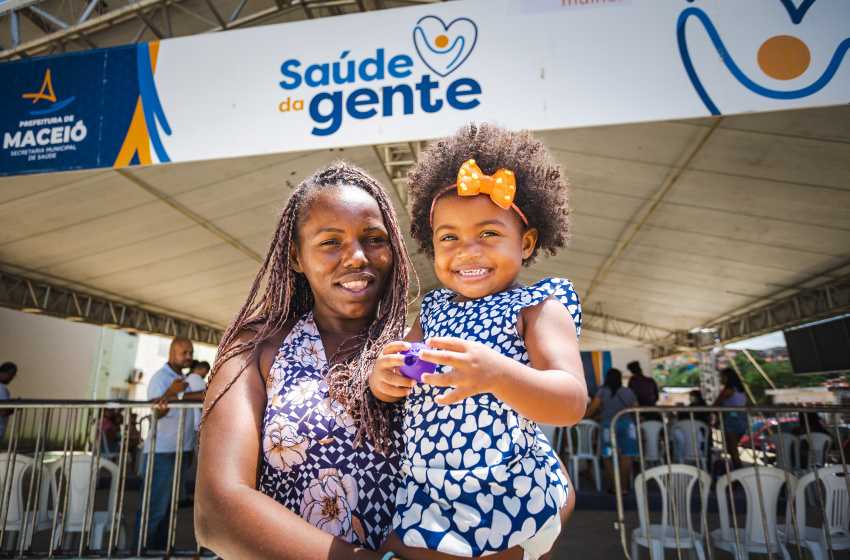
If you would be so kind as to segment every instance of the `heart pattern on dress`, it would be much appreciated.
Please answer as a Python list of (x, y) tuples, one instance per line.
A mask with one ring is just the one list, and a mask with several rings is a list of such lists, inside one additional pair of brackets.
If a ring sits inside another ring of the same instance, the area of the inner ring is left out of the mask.
[[(535, 423), (521, 416), (490, 394), (475, 395), (453, 405), (442, 406), (434, 402), (435, 397), (452, 390), (421, 383), (415, 386), (405, 401), (403, 426), (406, 454), (401, 461), (407, 477), (398, 493), (394, 529), (403, 541), (449, 554), (471, 551), (468, 555), (477, 557), (499, 551), (532, 537), (544, 524), (557, 515), (567, 498), (567, 481), (556, 455)], [(523, 287), (467, 302), (452, 302), (453, 293), (447, 290), (432, 291), (423, 298), (420, 321), (425, 339), (436, 336), (455, 336), (480, 342), (527, 366), (530, 360), (525, 345), (516, 328), (517, 315), (522, 308), (538, 304), (553, 296), (569, 309), (578, 333), (581, 322), (580, 304), (570, 282), (563, 279), (548, 279), (528, 287)], [(421, 453), (423, 467), (412, 467), (411, 459)], [(448, 368), (439, 365), (438, 373), (445, 373)], [(421, 522), (408, 521), (408, 514), (412, 519), (421, 517)]]

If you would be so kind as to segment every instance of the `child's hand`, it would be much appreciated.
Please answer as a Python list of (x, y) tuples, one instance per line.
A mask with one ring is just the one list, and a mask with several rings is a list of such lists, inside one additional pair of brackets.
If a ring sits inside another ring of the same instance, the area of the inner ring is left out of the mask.
[(397, 340), (386, 345), (377, 359), (369, 379), (370, 387), (374, 395), (379, 399), (386, 402), (394, 402), (407, 396), (416, 381), (400, 374), (397, 368), (403, 365), (404, 356), (398, 353), (411, 349), (411, 343)]
[(422, 381), (431, 385), (442, 387), (455, 387), (452, 391), (434, 399), (439, 405), (448, 405), (456, 403), (470, 396), (482, 393), (498, 393), (503, 379), (501, 372), (505, 366), (504, 360), (514, 361), (482, 343), (451, 337), (435, 337), (426, 341), (427, 346), (445, 351), (422, 351), (419, 358), (441, 365), (452, 367), (452, 371), (440, 374), (423, 374)]

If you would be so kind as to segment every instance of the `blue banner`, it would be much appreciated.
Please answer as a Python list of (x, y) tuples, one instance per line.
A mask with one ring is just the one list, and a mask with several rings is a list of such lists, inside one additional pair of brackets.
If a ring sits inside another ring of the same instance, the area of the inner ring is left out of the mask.
[[(0, 114), (0, 132), (3, 144), (0, 153), (0, 176), (28, 173), (111, 167), (115, 164), (130, 129), (136, 103), (140, 96), (139, 75), (139, 52), (146, 54), (152, 50), (149, 44), (47, 57), (28, 61), (17, 61), (0, 65), (0, 83), (5, 84), (0, 93), (3, 110)], [(126, 164), (139, 163), (138, 154), (134, 154)]]

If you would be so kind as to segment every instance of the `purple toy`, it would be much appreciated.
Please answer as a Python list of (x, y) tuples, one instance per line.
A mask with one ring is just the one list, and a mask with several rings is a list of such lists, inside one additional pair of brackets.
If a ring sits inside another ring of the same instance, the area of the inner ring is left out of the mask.
[(412, 347), (407, 351), (400, 353), (404, 356), (404, 365), (399, 367), (401, 374), (409, 378), (415, 379), (417, 382), (421, 382), (421, 375), (425, 373), (434, 373), (436, 369), (436, 364), (419, 358), (419, 353), (423, 350), (431, 348), (421, 343), (412, 343)]

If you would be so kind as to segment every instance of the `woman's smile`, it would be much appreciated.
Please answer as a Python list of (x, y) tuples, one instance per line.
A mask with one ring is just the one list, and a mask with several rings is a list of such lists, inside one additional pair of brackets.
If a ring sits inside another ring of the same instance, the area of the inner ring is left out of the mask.
[(369, 288), (374, 286), (375, 278), (373, 275), (366, 273), (358, 273), (356, 274), (349, 274), (340, 279), (337, 284), (345, 290), (354, 295), (365, 295)]

